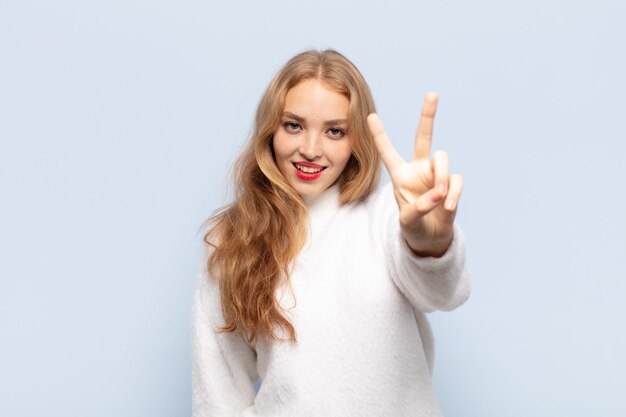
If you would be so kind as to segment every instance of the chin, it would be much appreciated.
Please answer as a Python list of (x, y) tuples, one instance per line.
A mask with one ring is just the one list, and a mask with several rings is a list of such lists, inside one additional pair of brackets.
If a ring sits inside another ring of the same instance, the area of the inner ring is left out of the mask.
[(296, 192), (301, 196), (304, 197), (311, 197), (316, 195), (324, 191), (324, 189), (317, 187), (295, 187)]

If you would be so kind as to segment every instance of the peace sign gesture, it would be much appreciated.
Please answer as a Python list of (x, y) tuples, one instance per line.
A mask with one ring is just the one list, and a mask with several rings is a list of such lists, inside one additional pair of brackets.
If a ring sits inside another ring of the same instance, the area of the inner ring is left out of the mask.
[(430, 152), (434, 119), (438, 98), (436, 93), (430, 92), (425, 98), (416, 134), (414, 156), (412, 161), (406, 163), (392, 145), (378, 116), (373, 113), (368, 116), (367, 121), (378, 151), (391, 177), (394, 189), (394, 193), (399, 209), (400, 225), (402, 234), (412, 251), (420, 256), (442, 256), (450, 245), (453, 235), (453, 223), (463, 185), (461, 175), (448, 175), (448, 154), (444, 151), (436, 151), (430, 159)]

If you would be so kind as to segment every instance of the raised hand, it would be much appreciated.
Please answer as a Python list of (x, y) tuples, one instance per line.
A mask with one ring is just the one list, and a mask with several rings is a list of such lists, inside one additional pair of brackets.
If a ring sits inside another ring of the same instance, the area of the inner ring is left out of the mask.
[(437, 151), (430, 157), (433, 127), (438, 98), (436, 93), (431, 92), (425, 97), (415, 139), (415, 147), (413, 161), (405, 162), (392, 145), (378, 116), (374, 113), (369, 115), (367, 121), (378, 151), (391, 177), (394, 189), (394, 194), (399, 208), (401, 232), (413, 252), (420, 256), (442, 256), (450, 245), (453, 235), (453, 224), (463, 186), (462, 176), (448, 174), (448, 154), (444, 151)]

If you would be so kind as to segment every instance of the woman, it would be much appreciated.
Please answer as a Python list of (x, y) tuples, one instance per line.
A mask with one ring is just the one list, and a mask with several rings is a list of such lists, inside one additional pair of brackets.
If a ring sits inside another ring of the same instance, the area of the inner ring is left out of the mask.
[[(305, 51), (291, 59), (275, 76), (259, 102), (251, 141), (235, 165), (236, 194), (233, 202), (211, 218), (206, 236), (207, 258), (195, 293), (193, 315), (193, 416), (432, 416), (441, 414), (432, 385), (431, 376), (433, 353), (432, 336), (424, 313), (434, 310), (450, 310), (462, 304), (469, 294), (461, 232), (453, 223), (462, 187), (461, 176), (449, 175), (446, 152), (429, 153), (437, 96), (432, 93), (426, 97), (417, 133), (414, 160), (406, 164), (392, 146), (376, 113), (369, 87), (355, 66), (338, 52)], [(377, 189), (381, 158), (393, 182)], [(262, 381), (255, 395), (256, 380)]]

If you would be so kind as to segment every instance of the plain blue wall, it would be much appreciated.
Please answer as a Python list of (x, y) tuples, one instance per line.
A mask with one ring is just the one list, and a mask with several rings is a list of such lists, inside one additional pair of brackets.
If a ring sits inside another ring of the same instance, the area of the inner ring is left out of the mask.
[(415, 1), (409, 2), (259, 1), (241, 2), (173, 1), (0, 1), (0, 416), (182, 416), (190, 414), (190, 301), (198, 267), (201, 222), (227, 199), (226, 170), (246, 139), (257, 100), (275, 70), (293, 54), (309, 47), (339, 49), (357, 64), (372, 86), (380, 113), (397, 148), (408, 158), (423, 94), (432, 89), (441, 93), (433, 147), (450, 152), (452, 171), (464, 174), (466, 185), (458, 219), (466, 234), (474, 293), (467, 304), (455, 312), (431, 315), (438, 346), (434, 380), (447, 416), (625, 416), (626, 408), (621, 398), (626, 387), (626, 341), (623, 318), (626, 314), (626, 235), (624, 183), (626, 68), (624, 49), (626, 8), (621, 1)]

